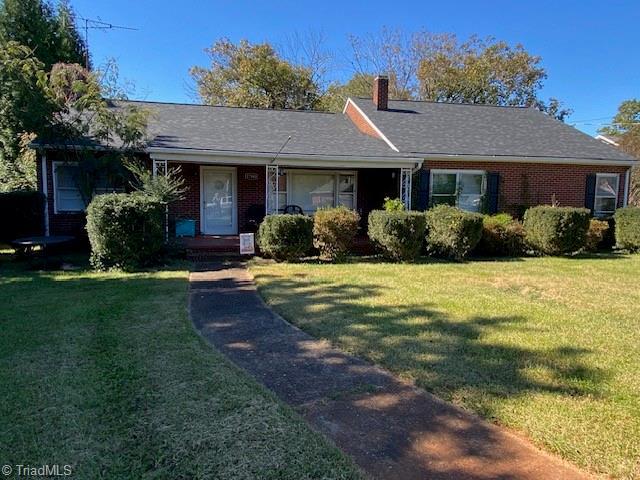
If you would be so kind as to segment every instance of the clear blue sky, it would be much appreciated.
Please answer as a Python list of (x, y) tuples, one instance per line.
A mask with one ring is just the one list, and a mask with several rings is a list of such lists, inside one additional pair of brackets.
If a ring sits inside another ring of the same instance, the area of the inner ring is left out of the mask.
[(372, 1), (327, 0), (310, 2), (283, 1), (109, 0), (71, 0), (78, 15), (121, 25), (136, 27), (136, 31), (117, 30), (103, 31), (91, 30), (89, 41), (94, 63), (99, 66), (108, 57), (115, 57), (120, 67), (121, 77), (132, 81), (136, 87), (135, 98), (150, 100), (191, 102), (189, 68), (194, 65), (207, 65), (207, 59), (203, 49), (222, 36), (235, 41), (244, 38), (254, 42), (267, 40), (276, 44), (284, 42), (291, 32), (323, 31), (331, 50), (341, 59), (350, 52), (347, 37), (351, 33), (358, 35), (379, 31), (383, 26), (411, 31), (425, 29), (435, 32), (453, 32), (463, 39), (474, 33), (483, 36), (490, 35), (513, 44), (521, 42), (528, 51), (542, 57), (542, 63), (548, 74), (542, 96), (559, 98), (575, 111), (567, 121), (592, 135), (602, 123), (609, 122), (621, 100), (640, 97), (640, 59), (637, 36), (640, 25), (640, 1), (546, 1), (469, 0), (457, 2), (405, 1), (398, 0)]

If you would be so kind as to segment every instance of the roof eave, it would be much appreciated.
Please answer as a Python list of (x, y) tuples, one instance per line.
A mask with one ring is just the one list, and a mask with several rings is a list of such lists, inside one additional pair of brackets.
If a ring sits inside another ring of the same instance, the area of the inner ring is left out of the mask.
[(569, 165), (599, 165), (622, 166), (632, 167), (640, 164), (640, 161), (636, 160), (609, 159), (603, 158), (553, 157), (545, 157), (498, 155), (484, 155), (458, 154), (424, 153), (420, 154), (424, 160), (439, 161), (453, 160), (466, 161), (491, 162), (518, 163), (568, 164)]

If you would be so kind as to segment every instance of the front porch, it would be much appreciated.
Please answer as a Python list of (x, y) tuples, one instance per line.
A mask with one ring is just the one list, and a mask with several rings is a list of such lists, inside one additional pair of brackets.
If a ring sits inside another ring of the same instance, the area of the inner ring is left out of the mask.
[(183, 198), (170, 206), (170, 221), (191, 220), (194, 226), (193, 237), (183, 240), (188, 249), (195, 250), (237, 251), (238, 234), (255, 232), (265, 215), (285, 212), (311, 215), (319, 208), (343, 205), (356, 210), (362, 218), (362, 227), (366, 229), (366, 221), (370, 210), (381, 208), (385, 197), (400, 198), (409, 206), (411, 201), (411, 168), (368, 167), (343, 165), (337, 168), (305, 166), (270, 164), (266, 165), (211, 163), (198, 163), (190, 161), (154, 161), (154, 172), (158, 173), (173, 168), (180, 168), (187, 190)]

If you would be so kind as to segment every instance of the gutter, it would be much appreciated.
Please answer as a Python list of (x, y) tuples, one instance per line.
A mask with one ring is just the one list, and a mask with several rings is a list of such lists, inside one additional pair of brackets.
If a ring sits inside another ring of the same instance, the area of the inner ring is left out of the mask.
[(441, 161), (453, 160), (462, 161), (495, 162), (512, 163), (532, 163), (555, 164), (584, 165), (599, 165), (622, 166), (632, 167), (640, 164), (640, 161), (587, 158), (553, 157), (534, 157), (518, 156), (476, 155), (440, 154), (423, 154), (424, 160)]

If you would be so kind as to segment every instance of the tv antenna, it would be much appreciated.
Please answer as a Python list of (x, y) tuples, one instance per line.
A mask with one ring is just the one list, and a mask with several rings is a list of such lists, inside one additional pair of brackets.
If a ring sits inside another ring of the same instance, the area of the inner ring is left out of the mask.
[(88, 70), (89, 66), (89, 30), (103, 30), (103, 31), (115, 29), (135, 31), (139, 29), (127, 26), (117, 25), (97, 19), (92, 19), (84, 17), (78, 16), (78, 18), (84, 22), (85, 60), (85, 66)]

